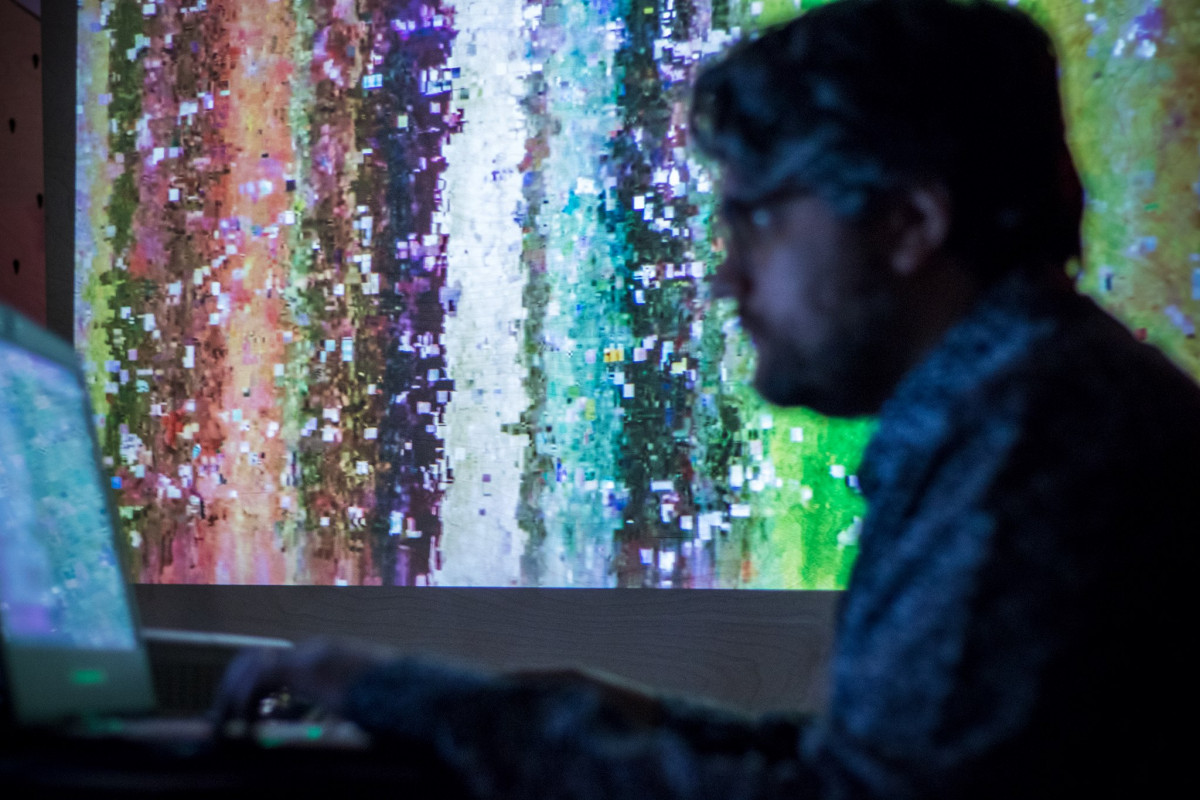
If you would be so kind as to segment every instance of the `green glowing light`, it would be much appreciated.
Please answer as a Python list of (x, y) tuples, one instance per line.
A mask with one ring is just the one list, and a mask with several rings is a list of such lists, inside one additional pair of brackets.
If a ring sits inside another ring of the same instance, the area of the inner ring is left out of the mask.
[(109, 680), (105, 670), (98, 668), (88, 668), (84, 667), (73, 670), (70, 676), (70, 681), (73, 685), (82, 686), (93, 686), (103, 684)]

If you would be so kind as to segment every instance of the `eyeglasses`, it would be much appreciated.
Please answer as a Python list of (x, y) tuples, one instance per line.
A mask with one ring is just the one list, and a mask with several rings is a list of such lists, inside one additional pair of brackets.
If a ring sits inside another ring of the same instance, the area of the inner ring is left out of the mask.
[(740, 228), (743, 233), (749, 230), (761, 232), (770, 228), (775, 221), (777, 206), (805, 195), (809, 193), (796, 187), (783, 187), (752, 201), (726, 197), (721, 202), (718, 208), (718, 222), (731, 233), (736, 234)]
[(762, 230), (769, 228), (773, 218), (770, 206), (762, 201), (757, 201), (752, 203), (731, 199), (725, 199), (718, 208), (718, 220), (725, 227), (732, 230), (749, 226), (755, 229)]

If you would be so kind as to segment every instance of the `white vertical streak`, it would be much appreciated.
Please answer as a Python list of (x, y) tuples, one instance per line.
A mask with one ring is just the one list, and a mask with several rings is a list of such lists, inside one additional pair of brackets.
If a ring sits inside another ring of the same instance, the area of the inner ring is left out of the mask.
[[(514, 217), (521, 195), (521, 163), (527, 132), (519, 103), (526, 81), (515, 65), (524, 65), (526, 46), (522, 17), (523, 0), (461, 0), (455, 4), (455, 26), (459, 31), (448, 67), (459, 67), (461, 76), (454, 80), (452, 107), (463, 109), (464, 127), (444, 148), (446, 162), (443, 224), (448, 233), (447, 297), (457, 296), (455, 314), (447, 317), (444, 343), (449, 373), (456, 385), (445, 414), (444, 442), (453, 479), (443, 502), (442, 566), (434, 578), (441, 585), (513, 585), (519, 582), (526, 536), (515, 521), (525, 437), (502, 432), (501, 425), (518, 422), (528, 403), (520, 360), (523, 344), (523, 276), (521, 260), (522, 230)], [(463, 88), (469, 97), (459, 99)]]

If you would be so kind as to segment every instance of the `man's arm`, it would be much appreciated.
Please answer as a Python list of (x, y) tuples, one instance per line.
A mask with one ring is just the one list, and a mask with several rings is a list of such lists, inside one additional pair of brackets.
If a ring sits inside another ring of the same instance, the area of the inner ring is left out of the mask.
[(631, 715), (626, 686), (615, 693), (602, 682), (483, 677), (411, 660), (394, 662), (363, 676), (350, 690), (345, 713), (384, 743), (431, 742), (441, 759), (467, 780), (481, 797), (532, 798), (552, 797), (583, 798), (648, 797), (681, 800), (696, 798), (791, 798), (816, 796), (815, 777), (803, 764), (798, 749), (801, 726), (798, 720), (756, 720), (680, 702), (655, 701), (651, 716), (641, 698)]
[(641, 689), (590, 674), (563, 672), (494, 677), (416, 659), (398, 658), (388, 651), (358, 643), (315, 640), (286, 653), (246, 653), (228, 672), (219, 709), (221, 718), (253, 718), (259, 698), (282, 687), (366, 728), (382, 751), (433, 759), (431, 769), (450, 769), (480, 797), (535, 798), (659, 797), (674, 800), (739, 797), (762, 798), (816, 796), (815, 778), (802, 762), (798, 748), (803, 722), (783, 717), (756, 719), (685, 701), (659, 699)]

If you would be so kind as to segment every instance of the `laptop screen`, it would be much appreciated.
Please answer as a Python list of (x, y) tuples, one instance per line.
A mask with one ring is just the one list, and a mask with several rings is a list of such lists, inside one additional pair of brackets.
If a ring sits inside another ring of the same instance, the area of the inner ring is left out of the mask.
[(119, 556), (105, 475), (97, 458), (89, 399), (73, 348), (0, 305), (0, 632), (3, 642), (4, 712), (18, 723), (51, 725), (74, 718), (146, 712), (154, 706), (149, 669)]
[(135, 649), (136, 635), (106, 502), (104, 486), (93, 453), (84, 390), (72, 370), (0, 340), (0, 521), (0, 600), (4, 639), (12, 645), (30, 644), (93, 649)]

